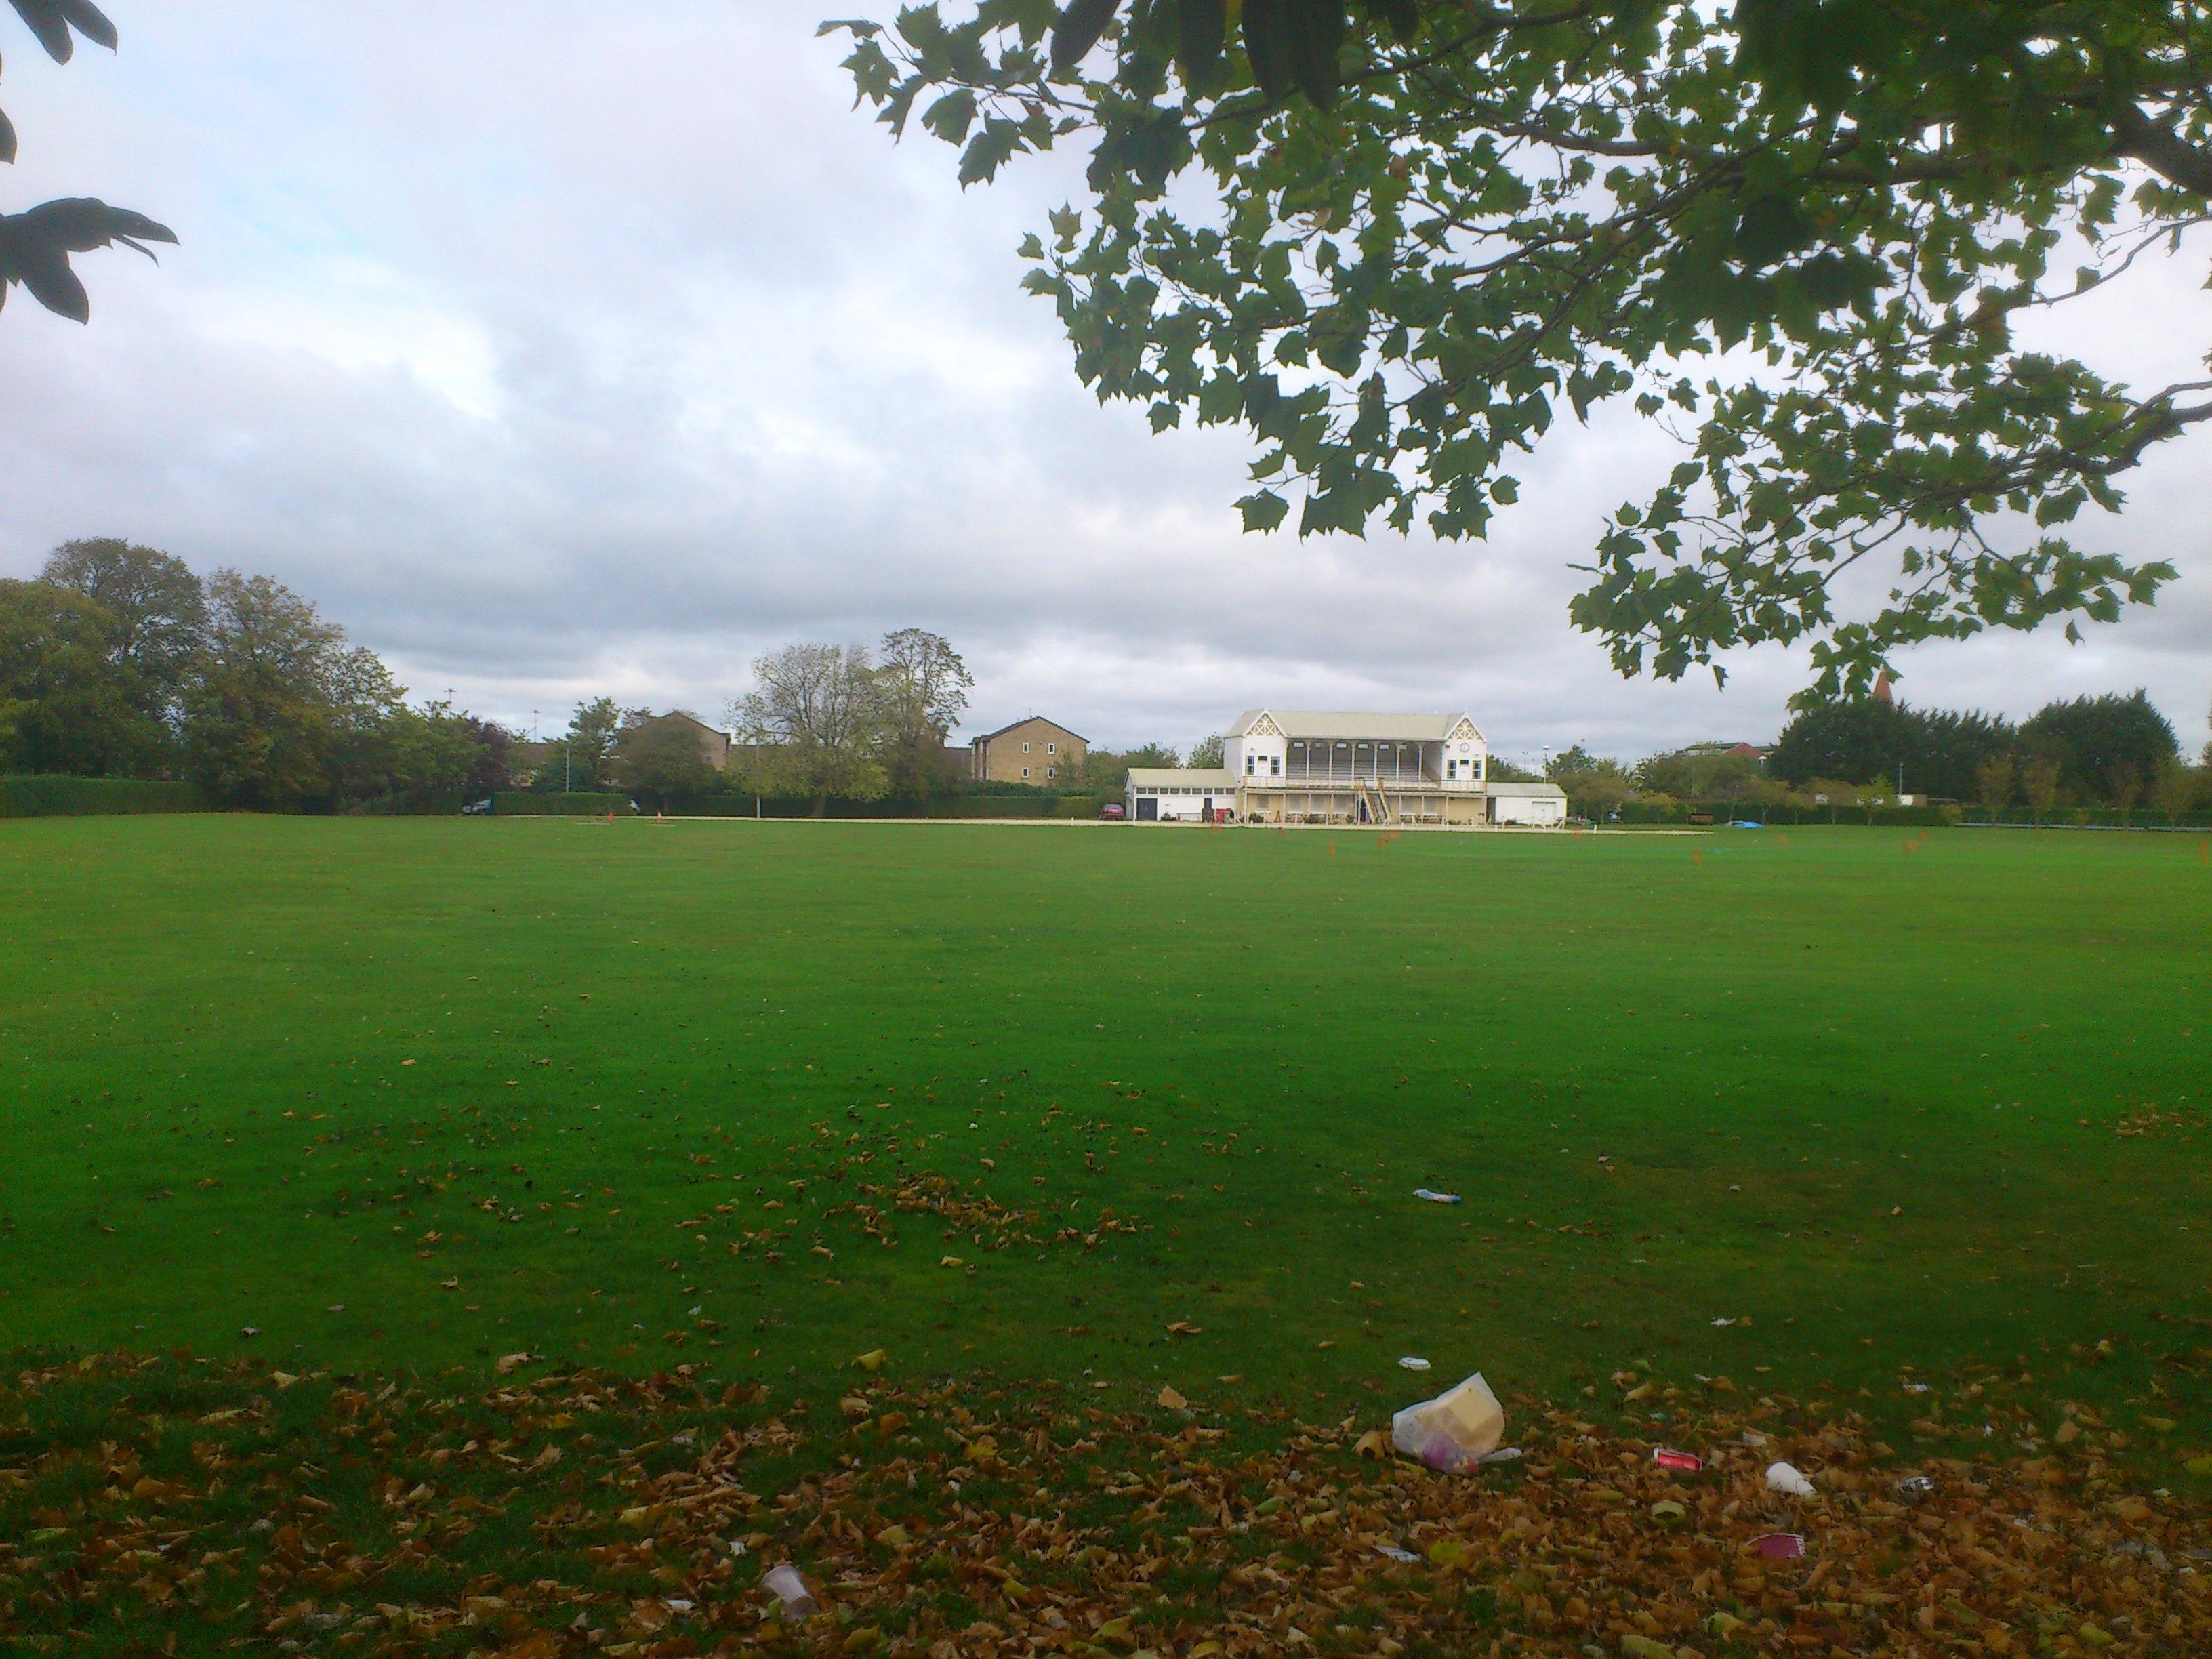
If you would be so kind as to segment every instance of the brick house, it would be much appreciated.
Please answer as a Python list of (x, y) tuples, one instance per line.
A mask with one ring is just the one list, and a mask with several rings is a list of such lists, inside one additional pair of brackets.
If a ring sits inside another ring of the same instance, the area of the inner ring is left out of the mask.
[(969, 746), (969, 775), (975, 780), (1019, 782), (1042, 787), (1057, 784), (1079, 766), (1087, 751), (1087, 738), (1042, 717), (1031, 717), (972, 739)]

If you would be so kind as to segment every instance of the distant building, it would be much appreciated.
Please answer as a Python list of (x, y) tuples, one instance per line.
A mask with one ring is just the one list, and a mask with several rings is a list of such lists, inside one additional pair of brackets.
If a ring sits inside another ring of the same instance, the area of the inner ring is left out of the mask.
[(970, 742), (969, 775), (975, 780), (1019, 782), (1042, 787), (1057, 782), (1079, 768), (1087, 751), (1087, 739), (1068, 729), (1042, 717), (1033, 716), (975, 738)]
[(1469, 828), (1503, 823), (1556, 827), (1565, 823), (1566, 797), (1556, 784), (1496, 784), (1487, 779), (1487, 741), (1468, 714), (1252, 709), (1241, 714), (1224, 739), (1224, 765), (1217, 769), (1132, 769), (1126, 791), (1127, 816), (1138, 822), (1206, 821), (1386, 825), (1405, 823)]
[(641, 721), (623, 731), (615, 740), (617, 754), (623, 747), (645, 735), (672, 727), (688, 732), (698, 747), (702, 762), (713, 771), (720, 772), (726, 769), (734, 740), (732, 735), (706, 724), (686, 711), (678, 710)]
[(1744, 758), (1763, 762), (1771, 751), (1768, 748), (1747, 743), (1736, 743), (1721, 751), (1730, 757)]

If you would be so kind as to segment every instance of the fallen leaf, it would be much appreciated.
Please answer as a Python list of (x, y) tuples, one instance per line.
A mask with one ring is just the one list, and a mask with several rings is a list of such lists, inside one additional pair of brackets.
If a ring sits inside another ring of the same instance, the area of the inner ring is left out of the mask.
[(1162, 1407), (1170, 1410), (1182, 1410), (1188, 1406), (1188, 1399), (1170, 1385), (1163, 1385), (1158, 1397), (1158, 1403)]
[(853, 1363), (866, 1370), (873, 1372), (878, 1370), (887, 1357), (884, 1349), (878, 1348), (856, 1357)]

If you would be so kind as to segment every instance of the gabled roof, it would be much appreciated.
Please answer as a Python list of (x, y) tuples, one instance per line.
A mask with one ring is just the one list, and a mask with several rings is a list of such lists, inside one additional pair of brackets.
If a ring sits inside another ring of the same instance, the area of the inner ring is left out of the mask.
[(675, 709), (659, 715), (649, 717), (632, 730), (641, 729), (646, 726), (661, 725), (672, 720), (683, 721), (701, 731), (708, 732), (726, 741), (731, 740), (731, 734), (702, 720), (687, 710)]
[(1463, 736), (1487, 743), (1469, 716), (1463, 713), (1402, 713), (1264, 708), (1245, 710), (1231, 726), (1230, 736), (1250, 736), (1255, 727), (1269, 722), (1286, 738), (1431, 742)]
[(1029, 725), (1038, 724), (1048, 726), (1086, 745), (1089, 739), (1047, 717), (1030, 715), (992, 732), (987, 732), (969, 740), (969, 746), (986, 743)]
[(1485, 792), (1491, 796), (1540, 799), (1566, 799), (1565, 793), (1560, 786), (1549, 782), (1522, 783), (1519, 782), (1492, 782), (1485, 785)]

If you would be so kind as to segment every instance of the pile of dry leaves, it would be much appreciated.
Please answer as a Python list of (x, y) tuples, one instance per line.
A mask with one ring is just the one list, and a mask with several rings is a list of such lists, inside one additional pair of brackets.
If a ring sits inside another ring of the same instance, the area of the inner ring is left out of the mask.
[[(1370, 1421), (1303, 1425), (1279, 1409), (1213, 1410), (1164, 1389), (1159, 1402), (1114, 1410), (1088, 1386), (897, 1382), (864, 1368), (826, 1395), (708, 1377), (698, 1366), (644, 1380), (586, 1371), (533, 1376), (521, 1355), (491, 1391), (118, 1355), (27, 1370), (0, 1397), (0, 1646), (11, 1652), (691, 1655), (775, 1651), (952, 1655), (1612, 1654), (2200, 1654), (2212, 1650), (2212, 1516), (2202, 1503), (2146, 1487), (2093, 1431), (2012, 1462), (1898, 1458), (1849, 1410), (1820, 1415), (1776, 1399), (1717, 1402), (1668, 1424), (1670, 1445), (1702, 1461), (1694, 1470), (1661, 1468), (1652, 1445), (1571, 1412), (1517, 1401), (1511, 1414), (1524, 1455), (1469, 1478), (1440, 1475), (1391, 1456)], [(820, 1609), (788, 1620), (762, 1577), (783, 1561), (799, 1568)], [(1784, 1458), (1812, 1479), (1809, 1499), (1771, 1492), (1764, 1473)], [(1802, 1558), (1768, 1559), (1756, 1540), (1780, 1533), (1802, 1538)]]

